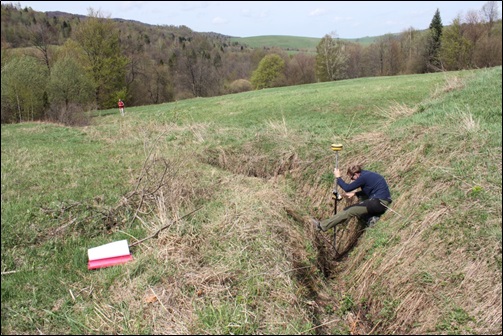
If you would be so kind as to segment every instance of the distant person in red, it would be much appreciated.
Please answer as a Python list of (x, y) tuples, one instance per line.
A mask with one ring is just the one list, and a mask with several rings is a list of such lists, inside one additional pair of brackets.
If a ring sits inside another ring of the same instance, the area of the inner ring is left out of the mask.
[(118, 105), (119, 109), (122, 116), (124, 116), (125, 112), (124, 114), (124, 102), (120, 99), (119, 98)]

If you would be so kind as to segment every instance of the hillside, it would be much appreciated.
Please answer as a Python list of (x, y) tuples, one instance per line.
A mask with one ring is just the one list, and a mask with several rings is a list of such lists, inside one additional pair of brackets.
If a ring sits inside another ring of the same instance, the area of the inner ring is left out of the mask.
[[(264, 36), (240, 37), (231, 37), (230, 39), (231, 43), (237, 43), (252, 48), (279, 48), (288, 51), (310, 52), (315, 54), (317, 45), (318, 45), (322, 37), (318, 38), (295, 36), (268, 35)], [(378, 37), (363, 37), (356, 39), (347, 39), (341, 38), (341, 40), (366, 45), (373, 43)]]
[[(2, 334), (407, 334), (502, 334), (501, 186), (502, 182), (502, 68), (489, 69), (402, 76), (365, 78), (261, 90), (216, 97), (188, 99), (171, 103), (126, 108), (124, 118), (116, 109), (93, 111), (90, 126), (72, 128), (50, 123), (26, 123), (2, 125)], [(334, 153), (329, 149), (332, 143), (344, 144), (338, 160), (342, 169), (355, 162), (382, 174), (390, 183), (393, 205), (373, 228), (362, 229), (354, 220), (337, 228), (337, 256), (332, 245), (332, 232), (316, 233), (309, 222), (309, 217), (325, 218), (332, 213)], [(128, 240), (134, 260), (126, 264), (88, 271), (87, 249), (122, 239)]]

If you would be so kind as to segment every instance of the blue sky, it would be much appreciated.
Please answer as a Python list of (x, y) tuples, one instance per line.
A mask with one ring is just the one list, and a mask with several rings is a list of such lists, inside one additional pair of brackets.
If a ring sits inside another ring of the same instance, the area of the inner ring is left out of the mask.
[[(20, 4), (21, 8), (29, 7), (37, 11), (60, 11), (76, 14), (88, 15), (88, 8), (100, 11), (105, 17), (129, 19), (156, 25), (184, 25), (197, 32), (212, 32), (239, 37), (270, 35), (287, 35), (320, 38), (327, 34), (335, 33), (339, 38), (358, 38), (368, 36), (377, 36), (389, 33), (399, 33), (409, 28), (421, 30), (427, 29), (437, 8), (439, 10), (443, 25), (449, 25), (460, 14), (462, 19), (470, 11), (479, 12), (487, 1), (285, 1), (113, 1), (0, 1), (4, 3)], [(499, 8), (499, 16), (501, 19), (501, 1), (497, 1)]]

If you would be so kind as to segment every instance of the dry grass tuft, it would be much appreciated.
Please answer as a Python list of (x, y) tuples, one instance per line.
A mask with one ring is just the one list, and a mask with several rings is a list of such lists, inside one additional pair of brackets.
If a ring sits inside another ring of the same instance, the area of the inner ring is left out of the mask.
[(480, 131), (480, 123), (473, 115), (469, 110), (465, 111), (458, 107), (457, 112), (449, 116), (454, 124), (458, 125), (459, 129), (458, 131), (460, 134), (473, 133)]
[(459, 90), (465, 87), (465, 82), (466, 80), (458, 76), (453, 76), (447, 73), (446, 73), (445, 77), (445, 81), (443, 85), (436, 88), (432, 95), (433, 98), (441, 96), (448, 92), (455, 91)]
[(416, 111), (416, 108), (409, 107), (406, 105), (395, 102), (395, 103), (385, 109), (379, 107), (378, 112), (375, 112), (379, 115), (378, 116), (382, 117), (389, 121), (395, 121), (401, 118), (413, 115)]

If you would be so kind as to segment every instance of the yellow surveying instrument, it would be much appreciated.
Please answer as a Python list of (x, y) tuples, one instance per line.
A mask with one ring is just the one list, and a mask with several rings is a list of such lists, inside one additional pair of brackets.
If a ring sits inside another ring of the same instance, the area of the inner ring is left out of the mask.
[(332, 144), (331, 147), (332, 150), (335, 151), (341, 151), (343, 148), (344, 147), (340, 144)]

